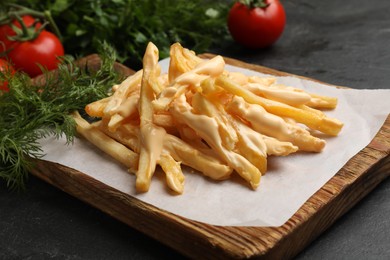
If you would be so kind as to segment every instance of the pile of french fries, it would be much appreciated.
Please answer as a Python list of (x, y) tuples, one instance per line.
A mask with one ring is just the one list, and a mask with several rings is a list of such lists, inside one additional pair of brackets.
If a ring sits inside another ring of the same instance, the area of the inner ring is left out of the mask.
[(234, 172), (241, 176), (253, 190), (259, 186), (261, 176), (267, 172), (267, 156), (285, 156), (298, 151), (319, 152), (325, 147), (325, 141), (312, 134), (320, 132), (326, 135), (336, 136), (344, 125), (339, 120), (327, 117), (320, 109), (335, 109), (338, 99), (304, 92), (299, 89), (277, 83), (274, 77), (247, 76), (240, 73), (226, 71), (224, 60), (220, 55), (208, 60), (201, 59), (193, 52), (176, 43), (171, 46), (168, 73), (161, 73), (161, 68), (158, 62), (159, 52), (154, 43), (149, 43), (143, 57), (143, 69), (130, 76), (120, 84), (112, 87), (112, 95), (87, 105), (85, 109), (88, 115), (100, 119), (90, 124), (77, 113), (74, 114), (79, 134), (127, 167), (136, 177), (135, 185), (137, 192), (148, 192), (152, 177), (158, 164), (165, 174), (167, 186), (176, 193), (183, 194), (185, 177), (180, 164), (188, 166), (214, 180), (224, 180), (230, 177)]

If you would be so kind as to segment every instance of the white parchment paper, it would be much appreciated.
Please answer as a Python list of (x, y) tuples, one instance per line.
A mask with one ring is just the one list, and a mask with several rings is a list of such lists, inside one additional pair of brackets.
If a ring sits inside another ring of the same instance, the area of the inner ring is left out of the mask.
[[(291, 77), (278, 77), (277, 82), (304, 89), (309, 92), (337, 97), (339, 101), (337, 110), (324, 112), (329, 116), (337, 118), (346, 124), (338, 137), (325, 137), (327, 144), (323, 152), (319, 153), (301, 153), (279, 158), (269, 158), (269, 169), (266, 175), (262, 177), (260, 185), (256, 191), (252, 190), (238, 178), (234, 178), (219, 182), (213, 181), (188, 168), (183, 169), (186, 177), (184, 195), (172, 195), (166, 187), (164, 177), (161, 172), (156, 172), (153, 178), (150, 191), (144, 194), (136, 194), (135, 189), (135, 176), (128, 174), (125, 168), (90, 144), (83, 140), (76, 139), (73, 145), (66, 145), (63, 139), (57, 140), (50, 138), (40, 140), (46, 155), (43, 159), (59, 163), (76, 169), (104, 183), (157, 207), (190, 219), (215, 225), (232, 226), (279, 226), (283, 224), (319, 189), (352, 157), (369, 143), (383, 124), (390, 111), (390, 89), (374, 90), (368, 90), (338, 89), (307, 80)], [(230, 66), (226, 66), (229, 71), (241, 71), (248, 75), (265, 75), (256, 72)], [(163, 69), (167, 68), (168, 61), (164, 59), (161, 63)]]

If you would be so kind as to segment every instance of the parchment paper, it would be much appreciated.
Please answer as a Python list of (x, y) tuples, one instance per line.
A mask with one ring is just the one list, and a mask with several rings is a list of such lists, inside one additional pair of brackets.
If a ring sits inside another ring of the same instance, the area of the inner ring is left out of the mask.
[[(73, 145), (65, 145), (65, 139), (56, 140), (52, 137), (40, 141), (46, 154), (43, 159), (59, 163), (76, 169), (104, 183), (157, 207), (190, 219), (215, 225), (232, 226), (279, 226), (283, 224), (301, 207), (304, 202), (327, 182), (352, 157), (370, 142), (383, 124), (390, 111), (390, 90), (366, 90), (338, 89), (312, 81), (291, 77), (278, 77), (277, 82), (304, 89), (309, 92), (337, 97), (339, 101), (337, 109), (333, 111), (326, 111), (326, 115), (339, 119), (345, 123), (344, 127), (338, 137), (325, 137), (327, 144), (324, 150), (320, 153), (301, 153), (279, 158), (270, 157), (268, 161), (269, 171), (262, 177), (260, 185), (256, 191), (252, 190), (238, 177), (219, 182), (213, 181), (188, 168), (183, 168), (186, 177), (184, 195), (173, 195), (169, 192), (162, 172), (156, 172), (153, 178), (150, 191), (144, 194), (136, 194), (135, 189), (135, 176), (128, 173), (125, 168), (90, 144), (83, 140), (76, 139)], [(230, 66), (226, 66), (229, 71), (241, 71), (248, 75), (265, 75), (257, 72)], [(168, 60), (161, 61), (163, 70), (167, 68)]]

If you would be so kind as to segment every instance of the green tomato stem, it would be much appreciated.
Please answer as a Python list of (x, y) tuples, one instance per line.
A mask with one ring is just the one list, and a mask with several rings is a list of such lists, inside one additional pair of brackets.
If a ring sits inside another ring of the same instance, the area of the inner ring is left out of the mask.
[(265, 8), (269, 6), (269, 3), (265, 3), (267, 2), (264, 0), (238, 0), (238, 2), (246, 6), (250, 9), (257, 8)]
[[(18, 20), (22, 27), (22, 28), (26, 26), (22, 25), (24, 24), (21, 19), (17, 19), (25, 15), (29, 15), (35, 18), (39, 18), (48, 21), (43, 24), (45, 25), (41, 26), (41, 28), (45, 28), (45, 27), (48, 23), (52, 30), (57, 36), (60, 40), (62, 43), (62, 35), (49, 10), (45, 10), (44, 12), (37, 11), (27, 7), (16, 4), (9, 3), (8, 6), (17, 10), (12, 11), (9, 11), (7, 16), (0, 18), (0, 25), (3, 24), (11, 24), (14, 19)], [(23, 35), (27, 36), (26, 32), (24, 30)], [(39, 30), (40, 33), (43, 30)], [(31, 37), (31, 35), (27, 37)]]
[(49, 24), (53, 31), (57, 36), (62, 43), (62, 35), (59, 29), (52, 16), (50, 11), (49, 10), (45, 10), (44, 13), (46, 19), (48, 20)]
[(16, 34), (15, 36), (8, 37), (9, 40), (22, 42), (26, 41), (30, 41), (36, 39), (42, 31), (46, 27), (48, 23), (47, 21), (42, 24), (39, 29), (36, 30), (35, 27), (37, 20), (31, 27), (27, 27), (20, 15), (16, 15), (15, 18), (19, 23), (21, 26), (21, 28), (19, 28), (13, 24), (10, 24), (10, 25), (12, 29)]

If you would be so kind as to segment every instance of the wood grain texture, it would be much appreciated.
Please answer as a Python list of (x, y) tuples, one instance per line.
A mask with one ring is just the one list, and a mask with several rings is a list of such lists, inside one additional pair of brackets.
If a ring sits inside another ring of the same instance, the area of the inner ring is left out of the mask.
[[(224, 259), (228, 258), (243, 259), (247, 258), (270, 259), (290, 259), (298, 253), (380, 183), (390, 175), (390, 116), (388, 116), (384, 124), (370, 144), (349, 160), (341, 170), (319, 190), (283, 225), (279, 227), (244, 227), (214, 226), (186, 219), (155, 207), (121, 192), (98, 181), (83, 173), (56, 163), (36, 159), (36, 166), (31, 173), (36, 176), (81, 200), (97, 208), (128, 225), (148, 235), (191, 258), (197, 258)], [(289, 74), (264, 67), (226, 58), (228, 64), (247, 68), (261, 72), (280, 76)], [(94, 55), (93, 59), (88, 58), (88, 64), (100, 62)], [(131, 70), (121, 66), (125, 73), (132, 74)], [(212, 54), (205, 54), (201, 57), (212, 57)]]

